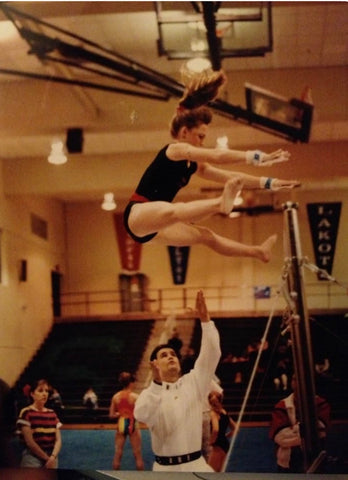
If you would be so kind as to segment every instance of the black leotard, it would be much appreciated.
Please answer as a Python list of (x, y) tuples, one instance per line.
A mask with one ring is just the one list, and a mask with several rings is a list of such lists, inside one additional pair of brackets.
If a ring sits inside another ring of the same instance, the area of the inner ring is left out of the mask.
[(226, 432), (228, 428), (229, 424), (229, 418), (228, 414), (220, 413), (218, 434), (216, 440), (213, 445), (213, 446), (217, 446), (223, 449), (224, 452), (227, 453), (229, 448), (229, 442), (227, 438), (226, 437)]
[(166, 151), (169, 145), (161, 149), (153, 161), (145, 171), (135, 191), (138, 194), (146, 198), (150, 201), (154, 201), (159, 200), (171, 202), (179, 190), (188, 184), (192, 174), (196, 172), (197, 168), (196, 162), (189, 162), (186, 160), (176, 161), (170, 160), (166, 155)]
[(144, 243), (152, 239), (158, 232), (142, 237), (138, 237), (129, 229), (128, 220), (131, 208), (136, 203), (150, 201), (164, 201), (171, 202), (174, 198), (179, 190), (188, 184), (192, 174), (197, 171), (197, 162), (190, 162), (186, 160), (176, 161), (170, 160), (166, 155), (168, 144), (160, 150), (155, 158), (145, 171), (139, 183), (124, 212), (124, 224), (127, 231), (132, 238), (137, 242)]

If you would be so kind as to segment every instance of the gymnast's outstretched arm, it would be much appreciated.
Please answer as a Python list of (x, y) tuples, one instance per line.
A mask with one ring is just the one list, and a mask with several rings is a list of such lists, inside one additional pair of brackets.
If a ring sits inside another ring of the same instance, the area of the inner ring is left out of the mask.
[(238, 177), (241, 181), (244, 189), (255, 189), (259, 188), (264, 189), (277, 190), (283, 188), (293, 188), (301, 185), (297, 180), (285, 180), (265, 177), (255, 176), (239, 172), (219, 168), (209, 164), (209, 163), (198, 164), (198, 168), (196, 174), (205, 179), (225, 184), (230, 179)]
[(281, 162), (288, 161), (290, 157), (290, 152), (279, 149), (270, 153), (266, 153), (259, 150), (247, 150), (249, 151), (234, 150), (227, 148), (207, 148), (190, 144), (180, 140), (179, 142), (170, 144), (167, 149), (166, 154), (170, 159), (175, 161), (184, 160), (196, 161), (199, 164), (206, 162), (222, 165), (223, 164), (238, 164), (245, 162), (256, 166), (263, 165), (269, 165)]

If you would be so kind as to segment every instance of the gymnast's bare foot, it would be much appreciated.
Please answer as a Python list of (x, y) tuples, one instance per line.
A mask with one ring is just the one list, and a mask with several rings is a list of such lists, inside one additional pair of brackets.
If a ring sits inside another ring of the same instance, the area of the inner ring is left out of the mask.
[(267, 264), (270, 261), (271, 257), (271, 251), (273, 247), (277, 240), (277, 235), (275, 234), (266, 239), (258, 248), (257, 246), (257, 253), (256, 257)]
[(232, 210), (234, 205), (234, 201), (239, 192), (243, 186), (242, 177), (235, 177), (235, 178), (228, 180), (225, 184), (223, 192), (221, 199), (220, 212), (226, 215), (230, 214)]

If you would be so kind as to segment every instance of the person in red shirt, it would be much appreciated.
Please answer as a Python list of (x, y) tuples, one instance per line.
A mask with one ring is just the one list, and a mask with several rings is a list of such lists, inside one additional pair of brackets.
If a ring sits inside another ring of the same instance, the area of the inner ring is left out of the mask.
[[(291, 385), (293, 392), (287, 397), (281, 400), (276, 404), (272, 413), (271, 427), (269, 433), (270, 438), (275, 442), (276, 448), (276, 455), (278, 472), (291, 473), (304, 473), (304, 468), (303, 457), (301, 447), (301, 441), (298, 418), (296, 408), (297, 401), (296, 396), (296, 382), (293, 375)], [(330, 421), (330, 406), (326, 400), (320, 396), (316, 396), (315, 399), (317, 413), (318, 427), (318, 433), (322, 445), (322, 449), (325, 450), (325, 442)]]
[(131, 373), (127, 372), (122, 372), (119, 376), (118, 382), (122, 387), (122, 389), (113, 395), (110, 406), (109, 413), (110, 418), (118, 418), (117, 428), (115, 436), (115, 452), (113, 460), (113, 469), (119, 470), (123, 454), (124, 446), (128, 434), (130, 440), (136, 463), (137, 470), (144, 470), (144, 463), (142, 458), (141, 443), (141, 437), (138, 423), (134, 417), (134, 407), (138, 396), (133, 390), (135, 379)]

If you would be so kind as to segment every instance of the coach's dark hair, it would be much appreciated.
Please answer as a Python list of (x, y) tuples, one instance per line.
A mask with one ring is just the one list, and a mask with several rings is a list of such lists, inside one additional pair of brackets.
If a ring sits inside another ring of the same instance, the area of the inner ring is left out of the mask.
[[(171, 345), (167, 343), (168, 344), (161, 344), (155, 347), (152, 352), (150, 356), (150, 361), (156, 360), (158, 352), (163, 349), (166, 348), (173, 349), (171, 350), (175, 351)], [(177, 355), (177, 352), (174, 353)]]

